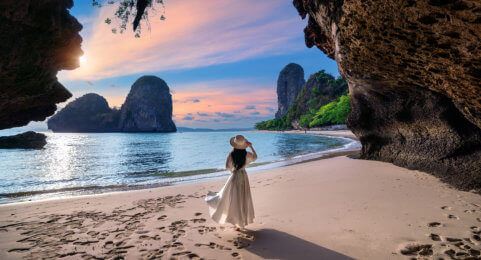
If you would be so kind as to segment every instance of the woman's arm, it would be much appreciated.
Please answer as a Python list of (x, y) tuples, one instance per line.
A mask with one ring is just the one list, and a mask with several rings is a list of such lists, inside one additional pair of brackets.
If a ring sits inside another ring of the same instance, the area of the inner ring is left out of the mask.
[(252, 161), (258, 160), (257, 159), (257, 155), (252, 145), (252, 143), (248, 142), (248, 146), (252, 151), (252, 158), (253, 156)]
[(231, 153), (230, 151), (226, 159), (226, 169), (230, 171), (232, 170), (233, 166)]

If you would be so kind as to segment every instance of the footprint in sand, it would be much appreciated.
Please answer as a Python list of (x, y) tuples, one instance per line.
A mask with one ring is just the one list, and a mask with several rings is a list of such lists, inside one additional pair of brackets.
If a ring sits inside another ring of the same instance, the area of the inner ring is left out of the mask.
[(454, 219), (459, 220), (459, 217), (458, 217), (454, 215), (449, 214), (447, 217), (450, 219)]
[(206, 219), (204, 218), (199, 218), (197, 219), (193, 219), (189, 220), (195, 223), (205, 223), (206, 221)]
[(197, 212), (196, 211), (195, 216), (199, 216), (203, 214), (199, 212)]
[(442, 206), (441, 209), (446, 210), (450, 210), (448, 211), (452, 210), (452, 208), (448, 206)]
[(22, 252), (30, 250), (30, 248), (15, 248), (8, 250), (8, 252)]
[(399, 252), (401, 252), (401, 254), (411, 256), (418, 256), (416, 255), (423, 256), (429, 256), (433, 255), (433, 251), (432, 246), (431, 244), (412, 244), (407, 246)]
[(427, 226), (432, 227), (438, 227), (442, 224), (438, 222), (431, 222), (427, 224), (429, 225)]
[(431, 232), (430, 237), (433, 241), (441, 241), (441, 239), (439, 235), (432, 233)]
[(167, 217), (167, 215), (163, 215), (159, 217), (158, 216), (157, 220), (162, 220), (162, 221), (166, 219)]

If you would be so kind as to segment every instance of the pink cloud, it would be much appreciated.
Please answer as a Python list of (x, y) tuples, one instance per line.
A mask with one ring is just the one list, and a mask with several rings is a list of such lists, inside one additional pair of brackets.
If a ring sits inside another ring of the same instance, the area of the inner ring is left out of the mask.
[[(190, 84), (176, 85), (170, 87), (177, 90), (173, 97), (174, 103), (173, 108), (173, 113), (179, 117), (183, 117), (191, 113), (199, 113), (212, 115), (212, 118), (222, 118), (217, 112), (231, 114), (238, 116), (251, 116), (252, 110), (247, 110), (244, 108), (254, 105), (258, 111), (260, 116), (268, 116), (272, 114), (268, 112), (267, 108), (277, 106), (277, 102), (275, 89), (270, 85), (257, 85), (247, 80), (237, 80), (221, 80), (202, 82), (198, 82)], [(175, 102), (177, 100), (183, 101), (193, 99), (195, 98), (203, 101), (194, 103), (190, 102)]]
[(85, 37), (83, 47), (85, 54), (84, 61), (79, 69), (72, 71), (64, 71), (59, 74), (59, 78), (64, 81), (78, 79), (93, 80), (130, 74), (189, 68), (232, 62), (255, 57), (284, 53), (303, 48), (292, 40), (302, 35), (303, 22), (297, 18), (279, 16), (277, 10), (290, 2), (275, 0), (245, 0), (241, 1), (229, 0), (211, 0), (207, 1), (189, 0), (182, 1), (166, 1), (166, 21), (161, 21), (155, 16), (150, 18), (151, 32), (144, 23), (142, 38), (135, 38), (130, 29), (123, 34), (111, 34), (111, 26), (103, 22), (106, 17), (111, 17), (115, 7), (111, 6), (102, 8), (94, 22), (89, 22), (87, 31), (91, 33)]

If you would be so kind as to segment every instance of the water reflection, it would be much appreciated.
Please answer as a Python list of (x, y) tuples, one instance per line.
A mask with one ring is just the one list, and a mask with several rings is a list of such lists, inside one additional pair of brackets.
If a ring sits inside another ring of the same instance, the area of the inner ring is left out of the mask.
[[(119, 133), (73, 134), (48, 133), (47, 144), (43, 150), (0, 150), (0, 197), (25, 192), (70, 189), (88, 189), (92, 187), (99, 187), (125, 185), (136, 185), (140, 183), (160, 183), (173, 180), (169, 177), (211, 172), (223, 168), (226, 156), (232, 148), (229, 144), (229, 138), (240, 133), (224, 132), (207, 132), (203, 133), (174, 133), (170, 134), (154, 133)], [(265, 133), (247, 132), (243, 133), (254, 145), (259, 156), (258, 163), (271, 162), (328, 149), (335, 145), (340, 145), (346, 143), (346, 141), (315, 136), (277, 133)]]

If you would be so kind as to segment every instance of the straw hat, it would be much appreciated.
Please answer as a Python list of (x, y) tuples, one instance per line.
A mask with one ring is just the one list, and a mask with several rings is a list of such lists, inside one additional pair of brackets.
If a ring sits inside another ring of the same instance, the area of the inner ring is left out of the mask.
[(230, 141), (231, 146), (235, 148), (236, 149), (246, 149), (248, 147), (248, 143), (246, 139), (242, 135), (238, 135), (236, 136), (231, 138)]

